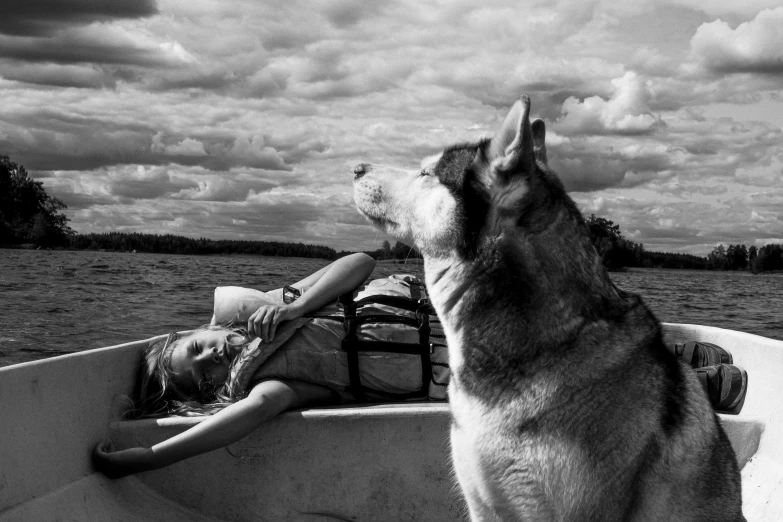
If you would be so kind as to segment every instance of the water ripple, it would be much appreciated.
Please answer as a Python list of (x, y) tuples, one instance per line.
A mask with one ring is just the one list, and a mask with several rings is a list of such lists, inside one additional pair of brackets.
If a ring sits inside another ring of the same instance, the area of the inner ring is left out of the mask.
[[(327, 264), (327, 260), (249, 256), (188, 256), (89, 252), (1, 250), (0, 259), (0, 366), (136, 340), (166, 332), (199, 326), (211, 320), (214, 287), (230, 285), (268, 290), (298, 281)], [(612, 274), (615, 283), (624, 290), (640, 294), (661, 321), (703, 324), (736, 329), (783, 340), (783, 291), (783, 275), (755, 276), (746, 273), (650, 270), (631, 270)], [(395, 273), (413, 273), (422, 277), (422, 265), (389, 263), (378, 263), (373, 277), (383, 277)]]

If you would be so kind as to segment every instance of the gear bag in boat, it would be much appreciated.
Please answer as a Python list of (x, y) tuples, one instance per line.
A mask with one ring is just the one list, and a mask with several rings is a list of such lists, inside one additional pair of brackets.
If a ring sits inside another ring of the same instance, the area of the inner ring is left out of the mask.
[[(445, 399), (449, 375), (447, 347), (442, 327), (429, 302), (425, 286), (413, 275), (394, 275), (387, 278), (374, 280), (307, 317), (285, 322), (278, 327), (273, 342), (264, 344), (257, 339), (244, 349), (231, 366), (228, 383), (231, 395), (236, 397), (244, 394), (252, 382), (269, 378), (288, 378), (320, 384), (349, 394), (358, 401), (372, 400)], [(215, 314), (213, 324), (245, 321), (263, 304), (282, 303), (282, 289), (267, 293), (236, 287), (218, 287), (215, 292)]]
[[(432, 399), (445, 399), (449, 373), (445, 336), (440, 322), (431, 304), (425, 287), (416, 277), (408, 275), (392, 275), (387, 278), (373, 280), (356, 292), (341, 296), (339, 301), (343, 309), (344, 336), (340, 345), (348, 357), (350, 384), (349, 390), (359, 402), (365, 401), (368, 393), (400, 399), (428, 397)], [(361, 352), (417, 354), (421, 361), (422, 386), (420, 390), (406, 394), (389, 394), (372, 388), (362, 383), (359, 356)], [(410, 343), (410, 335), (402, 335), (406, 331), (411, 333), (415, 330), (417, 339)]]

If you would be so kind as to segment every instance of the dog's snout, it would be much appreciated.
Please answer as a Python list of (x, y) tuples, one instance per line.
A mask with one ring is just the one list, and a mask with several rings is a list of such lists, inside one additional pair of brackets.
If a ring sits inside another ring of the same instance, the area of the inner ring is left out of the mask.
[(365, 174), (370, 170), (370, 164), (366, 163), (359, 163), (354, 169), (355, 179), (357, 179), (361, 177)]

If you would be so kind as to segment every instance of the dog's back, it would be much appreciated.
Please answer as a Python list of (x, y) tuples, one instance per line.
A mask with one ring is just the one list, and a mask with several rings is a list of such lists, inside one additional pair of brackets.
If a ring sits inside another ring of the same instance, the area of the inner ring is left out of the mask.
[(474, 520), (742, 520), (739, 473), (733, 452), (692, 370), (686, 367), (664, 348), (658, 322), (637, 296), (622, 293), (611, 282), (590, 242), (582, 216), (546, 164), (543, 121), (529, 122), (529, 101), (525, 98), (514, 107), (494, 140), (450, 148), (434, 163), (423, 166), (420, 179), (388, 181), (381, 173), (362, 172), (355, 183), (358, 208), (378, 225), (399, 236), (411, 236), (424, 255), (428, 288), (448, 336), (452, 381), (448, 390), (453, 416), (452, 443), (455, 468)]

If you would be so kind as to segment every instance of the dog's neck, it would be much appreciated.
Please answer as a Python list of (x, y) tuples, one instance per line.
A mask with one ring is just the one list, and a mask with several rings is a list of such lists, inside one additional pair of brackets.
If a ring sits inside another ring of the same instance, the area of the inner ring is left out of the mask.
[(564, 349), (576, 341), (584, 325), (625, 313), (627, 304), (610, 279), (588, 237), (584, 223), (570, 198), (558, 202), (546, 227), (532, 234), (519, 227), (486, 237), (476, 259), (428, 259), (425, 266), (428, 286), (435, 306), (444, 324), (460, 342), (461, 357), (474, 359), (470, 369), (522, 367), (537, 357), (540, 352)]
[(476, 257), (466, 259), (458, 257), (427, 259), (427, 279), (445, 315), (461, 314), (462, 307), (485, 295), (506, 306), (521, 306), (525, 316), (545, 314), (552, 321), (585, 314), (594, 317), (602, 316), (601, 305), (620, 300), (620, 295), (608, 275), (600, 257), (591, 244), (587, 229), (573, 202), (565, 194), (550, 198), (553, 202), (546, 212), (549, 217), (545, 225), (531, 232), (530, 227), (504, 227), (496, 224), (496, 229), (485, 234)]

